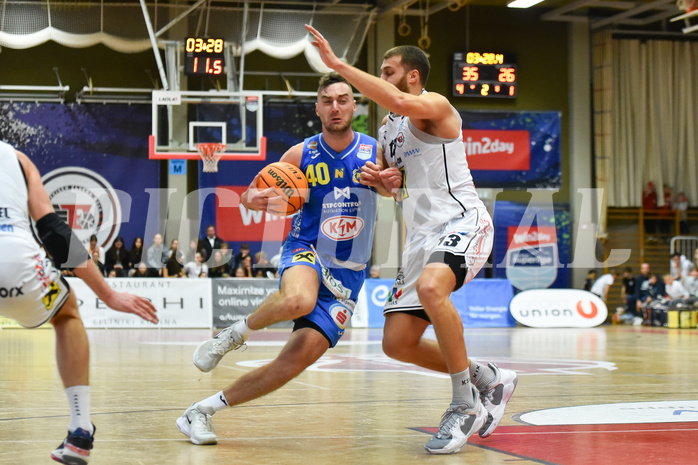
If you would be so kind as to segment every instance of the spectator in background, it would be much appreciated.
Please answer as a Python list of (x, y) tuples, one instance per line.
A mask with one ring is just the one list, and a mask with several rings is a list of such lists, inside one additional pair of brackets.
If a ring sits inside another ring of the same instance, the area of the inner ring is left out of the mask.
[(206, 253), (205, 254), (206, 257), (213, 257), (213, 250), (220, 249), (223, 242), (221, 239), (216, 236), (216, 231), (214, 225), (209, 225), (206, 230), (206, 236), (202, 238), (199, 242), (199, 249)]
[(264, 251), (260, 251), (255, 254), (255, 262), (253, 266), (255, 275), (257, 277), (273, 277), (275, 269), (270, 263), (265, 252)]
[(104, 265), (105, 257), (105, 253), (102, 247), (98, 245), (98, 240), (96, 235), (91, 235), (90, 238), (89, 244), (87, 247), (88, 252), (91, 256), (94, 252), (98, 252), (98, 256), (100, 257), (100, 262)]
[(123, 237), (117, 236), (112, 245), (106, 253), (105, 262), (105, 267), (108, 277), (113, 271), (116, 277), (125, 277), (128, 266), (129, 255), (127, 250), (125, 247)]
[(680, 192), (677, 197), (675, 205), (676, 210), (679, 212), (680, 224), (680, 234), (685, 235), (690, 234), (690, 227), (688, 221), (687, 215), (687, 211), (689, 206), (689, 202), (687, 197), (684, 192)]
[(184, 255), (178, 248), (179, 243), (178, 239), (173, 239), (171, 242), (171, 246), (168, 252), (168, 257), (162, 270), (162, 276), (164, 277), (177, 278), (184, 277), (183, 265), (184, 261)]
[(677, 252), (672, 255), (670, 263), (670, 275), (674, 278), (681, 280), (685, 277), (689, 275), (694, 266), (694, 263), (687, 259), (686, 256), (681, 254)]
[(235, 262), (234, 267), (236, 268), (242, 265), (243, 260), (248, 256), (250, 256), (250, 247), (248, 243), (243, 243), (240, 247), (240, 251), (235, 257)]
[(597, 278), (597, 274), (596, 270), (593, 270), (593, 269), (588, 271), (586, 279), (584, 284), (583, 289), (590, 292), (593, 285)]
[(245, 271), (245, 269), (241, 266), (236, 268), (235, 267), (234, 276), (234, 277), (239, 278), (243, 278), (247, 277)]
[(373, 265), (372, 267), (371, 265), (369, 277), (370, 278), (376, 279), (381, 277), (380, 276), (381, 269), (379, 265)]
[(668, 298), (673, 299), (679, 299), (684, 298), (689, 296), (689, 294), (682, 284), (680, 280), (671, 276), (669, 273), (663, 276), (664, 287), (665, 289), (665, 294)]
[(632, 268), (626, 267), (623, 272), (623, 276), (621, 292), (621, 298), (625, 304), (621, 315), (621, 319), (630, 321), (639, 316), (637, 312), (636, 290), (637, 282), (637, 278), (632, 275)]
[(143, 238), (139, 236), (133, 240), (131, 249), (129, 251), (129, 262), (128, 266), (129, 270), (133, 273), (138, 265), (143, 259)]
[(595, 294), (601, 298), (605, 302), (607, 302), (608, 295), (608, 291), (615, 281), (618, 276), (617, 270), (613, 269), (608, 273), (603, 275), (595, 281), (591, 288), (591, 292)]
[(209, 262), (209, 266), (208, 277), (214, 278), (227, 277), (231, 277), (231, 275), (228, 271), (227, 263), (225, 261), (223, 251), (219, 249), (214, 251), (213, 259)]
[(185, 259), (184, 261), (186, 262), (194, 260), (196, 253), (201, 250), (199, 246), (200, 246), (201, 242), (196, 240), (197, 239), (192, 239), (189, 244), (189, 247), (185, 254)]
[(201, 277), (202, 272), (206, 278), (208, 271), (208, 266), (204, 263), (206, 259), (205, 252), (201, 251), (195, 254), (194, 260), (187, 262), (184, 266), (184, 271), (185, 275), (189, 278), (197, 278)]
[(100, 258), (100, 253), (98, 249), (91, 254), (92, 259), (97, 267), (100, 273), (103, 277), (106, 276), (105, 271), (105, 266), (101, 263)]
[(240, 266), (244, 269), (245, 273), (245, 277), (255, 277), (255, 273), (253, 269), (252, 256), (248, 255), (243, 258)]
[(161, 234), (155, 233), (152, 244), (148, 247), (146, 255), (146, 263), (149, 269), (150, 276), (162, 276), (162, 269), (168, 257), (167, 252), (163, 244), (163, 238)]
[[(657, 207), (657, 194), (652, 181), (648, 181), (647, 186), (643, 192), (642, 201), (642, 206), (645, 215), (650, 214), (655, 214)], [(644, 221), (645, 233), (647, 237), (646, 240), (652, 242), (658, 241), (655, 235), (657, 233), (656, 220), (652, 219), (645, 219)]]
[(688, 293), (692, 296), (698, 296), (698, 268), (694, 267), (691, 271), (688, 276), (684, 278), (683, 284)]
[(137, 265), (132, 276), (132, 277), (137, 278), (145, 278), (150, 277), (149, 270), (145, 262), (141, 262), (137, 264)]
[(234, 259), (232, 251), (231, 251), (227, 242), (223, 242), (220, 249), (222, 254), (222, 257), (225, 265), (225, 271), (229, 276), (233, 276), (234, 272)]

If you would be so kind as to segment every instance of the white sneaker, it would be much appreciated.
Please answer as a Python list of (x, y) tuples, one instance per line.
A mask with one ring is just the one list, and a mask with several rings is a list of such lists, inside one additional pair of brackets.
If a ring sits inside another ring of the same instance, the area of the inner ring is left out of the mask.
[(465, 445), (469, 437), (482, 428), (488, 418), (488, 413), (481, 402), (478, 390), (472, 385), (473, 393), (473, 398), (476, 403), (475, 407), (469, 409), (465, 406), (461, 405), (452, 404), (443, 415), (438, 432), (426, 443), (425, 448), (430, 454), (451, 454), (460, 451)]
[(218, 335), (213, 338), (203, 342), (197, 347), (193, 355), (193, 364), (201, 371), (208, 372), (215, 368), (225, 354), (244, 345), (245, 338), (231, 326), (221, 331)]
[(214, 427), (211, 420), (211, 416), (216, 412), (210, 407), (197, 407), (193, 403), (184, 413), (181, 417), (176, 420), (176, 426), (182, 433), (189, 437), (191, 442), (198, 445), (213, 444), (217, 444), (217, 438)]
[(515, 371), (503, 369), (501, 369), (491, 362), (487, 365), (494, 371), (496, 376), (495, 382), (491, 388), (480, 392), (483, 405), (489, 414), (487, 421), (483, 427), (479, 430), (480, 437), (485, 438), (491, 435), (497, 427), (503, 417), (506, 406), (514, 391), (518, 382), (518, 377)]

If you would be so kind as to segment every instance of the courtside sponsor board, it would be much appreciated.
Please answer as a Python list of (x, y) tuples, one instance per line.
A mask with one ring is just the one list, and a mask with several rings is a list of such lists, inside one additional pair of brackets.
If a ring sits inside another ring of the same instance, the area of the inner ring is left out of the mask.
[(523, 325), (536, 328), (567, 327), (587, 328), (597, 326), (605, 322), (609, 312), (604, 302), (596, 295), (586, 291), (573, 289), (537, 289), (524, 291), (514, 296), (510, 304), (510, 313), (517, 322)]
[(529, 130), (485, 130), (463, 129), (462, 133), (466, 151), (468, 165), (471, 170), (518, 171), (528, 171), (530, 167), (530, 143)]

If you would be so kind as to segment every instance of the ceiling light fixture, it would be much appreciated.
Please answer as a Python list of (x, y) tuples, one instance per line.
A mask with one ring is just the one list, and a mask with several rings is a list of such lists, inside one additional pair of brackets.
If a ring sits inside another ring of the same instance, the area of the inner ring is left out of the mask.
[(542, 2), (544, 0), (514, 0), (507, 4), (507, 7), (512, 8), (528, 8)]

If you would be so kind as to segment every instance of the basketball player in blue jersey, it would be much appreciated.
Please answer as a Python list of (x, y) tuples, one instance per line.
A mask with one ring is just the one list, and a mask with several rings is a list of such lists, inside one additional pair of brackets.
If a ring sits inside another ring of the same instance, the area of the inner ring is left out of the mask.
[[(321, 78), (315, 108), (322, 124), (322, 132), (290, 148), (280, 159), (300, 168), (308, 180), (309, 190), (306, 202), (294, 218), (292, 228), (283, 246), (279, 267), (280, 289), (269, 297), (245, 319), (223, 330), (214, 338), (200, 343), (193, 356), (193, 363), (203, 372), (214, 369), (226, 353), (240, 347), (252, 332), (282, 321), (294, 321), (293, 333), (277, 357), (268, 364), (245, 374), (224, 390), (190, 406), (176, 422), (177, 427), (195, 444), (213, 444), (218, 441), (210, 418), (218, 411), (250, 401), (276, 390), (297, 376), (316, 361), (330, 348), (335, 346), (349, 324), (359, 292), (368, 273), (367, 265), (370, 257), (377, 203), (376, 189), (360, 184), (361, 169), (366, 164), (383, 167), (383, 158), (375, 139), (353, 131), (351, 125), (356, 106), (351, 87), (339, 74), (331, 73)], [(263, 211), (281, 201), (272, 189), (257, 190), (258, 174), (240, 198), (246, 208)]]
[[(70, 418), (67, 437), (52, 454), (53, 459), (64, 464), (83, 465), (88, 463), (96, 429), (90, 420), (89, 355), (89, 343), (79, 312), (75, 294), (61, 274), (61, 269), (71, 269), (75, 275), (83, 280), (107, 306), (118, 311), (135, 314), (147, 321), (157, 323), (156, 310), (148, 300), (129, 294), (114, 291), (105, 281), (83, 245), (64, 221), (55, 213), (37, 168), (27, 156), (4, 142), (0, 142), (0, 257), (0, 289), (5, 291), (0, 301), (0, 315), (10, 318), (26, 328), (35, 328), (49, 322), (53, 327), (56, 335), (56, 356), (58, 368), (70, 406)], [(30, 225), (30, 218), (36, 221), (36, 229), (45, 249), (37, 243)], [(48, 259), (45, 250), (49, 253), (53, 261)]]
[[(380, 78), (374, 77), (339, 60), (332, 51), (326, 39), (315, 29), (306, 25), (325, 64), (343, 76), (365, 96), (390, 111), (380, 130), (379, 141), (385, 153), (385, 161), (392, 166), (381, 171), (379, 167), (368, 165), (362, 170), (362, 181), (369, 185), (382, 186), (392, 192), (401, 206), (408, 234), (404, 248), (402, 266), (384, 311), (386, 317), (383, 342), (384, 352), (393, 358), (450, 374), (452, 381), (453, 397), (436, 434), (424, 447), (432, 454), (448, 454), (458, 452), (476, 431), (483, 437), (489, 436), (501, 421), (506, 405), (517, 384), (517, 373), (491, 365), (483, 365), (468, 358), (464, 341), (462, 319), (450, 299), (450, 294), (472, 279), (486, 262), (492, 248), (493, 231), (491, 218), (477, 195), (467, 163), (462, 137), (460, 116), (444, 96), (424, 90), (430, 66), (426, 55), (419, 48), (408, 46), (395, 47), (384, 54)], [(437, 342), (422, 337), (429, 323), (433, 324)]]

